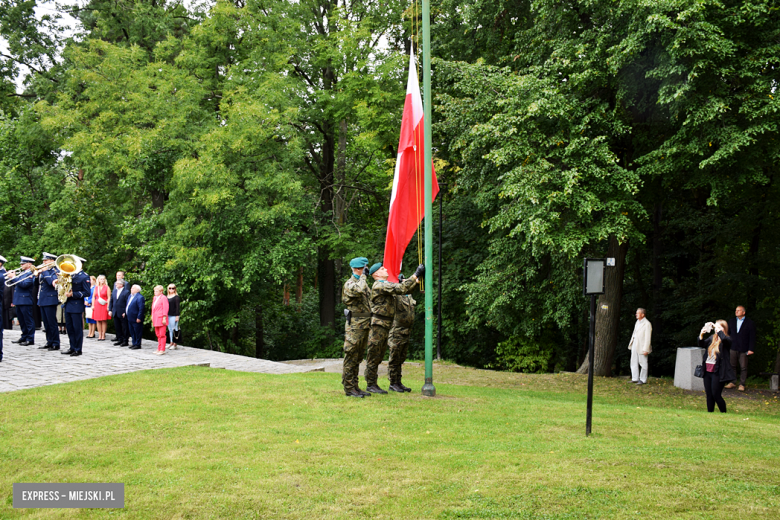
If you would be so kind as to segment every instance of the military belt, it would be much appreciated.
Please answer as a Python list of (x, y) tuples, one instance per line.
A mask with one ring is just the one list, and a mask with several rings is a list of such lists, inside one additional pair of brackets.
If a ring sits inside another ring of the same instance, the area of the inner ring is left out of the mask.
[(373, 315), (369, 312), (355, 312), (351, 311), (351, 316), (355, 318), (368, 318), (372, 316)]
[(375, 318), (385, 321), (393, 321), (393, 319), (394, 318), (385, 316), (378, 314), (373, 314), (372, 317)]

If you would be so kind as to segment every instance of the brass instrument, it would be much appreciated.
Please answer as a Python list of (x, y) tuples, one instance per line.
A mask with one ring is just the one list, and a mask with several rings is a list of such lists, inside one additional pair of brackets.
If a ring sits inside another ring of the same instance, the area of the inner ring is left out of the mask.
[[(29, 271), (20, 268), (9, 271), (5, 274), (6, 279), (5, 286), (10, 287), (15, 285), (31, 277), (26, 276), (22, 277), (21, 275)], [(29, 272), (33, 278), (41, 272), (55, 266), (52, 264), (42, 264), (34, 267)]]
[(61, 303), (65, 303), (72, 288), (72, 277), (82, 271), (82, 263), (75, 255), (61, 255), (55, 260), (54, 264), (60, 271), (57, 276), (58, 281), (57, 283), (58, 299)]

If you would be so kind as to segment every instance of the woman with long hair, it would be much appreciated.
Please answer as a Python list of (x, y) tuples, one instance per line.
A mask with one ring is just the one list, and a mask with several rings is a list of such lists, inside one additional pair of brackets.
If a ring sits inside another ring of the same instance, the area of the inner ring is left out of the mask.
[[(84, 298), (85, 302), (85, 308), (92, 308), (90, 316), (94, 315), (93, 300), (93, 296), (94, 288), (96, 284), (96, 279), (94, 276), (90, 276), (90, 283), (91, 287), (89, 295)], [(90, 317), (86, 317), (86, 322), (89, 328), (87, 338), (94, 338), (96, 329), (96, 321)]]
[(166, 344), (168, 316), (169, 306), (168, 299), (164, 294), (164, 288), (161, 284), (154, 287), (154, 297), (152, 305), (152, 323), (158, 342), (158, 346), (157, 355), (163, 355), (167, 352), (165, 350)]
[(168, 293), (167, 297), (169, 305), (168, 316), (168, 331), (170, 339), (170, 348), (175, 350), (177, 347), (175, 331), (176, 333), (179, 329), (180, 303), (181, 300), (177, 292), (175, 284), (168, 284)]
[[(700, 333), (698, 341), (699, 347), (705, 349), (702, 361), (704, 369), (703, 381), (706, 395), (708, 412), (713, 412), (716, 404), (721, 413), (726, 413), (726, 404), (721, 394), (726, 384), (736, 378), (730, 362), (731, 339), (728, 335), (728, 326), (726, 320), (718, 320), (714, 323), (710, 322), (705, 324)], [(714, 333), (709, 337), (704, 339), (704, 335), (714, 330)]]
[(93, 312), (92, 319), (97, 322), (98, 341), (105, 341), (105, 336), (107, 328), (107, 322), (109, 318), (108, 311), (108, 307), (111, 292), (105, 275), (102, 274), (97, 277), (97, 282), (92, 292), (92, 300)]

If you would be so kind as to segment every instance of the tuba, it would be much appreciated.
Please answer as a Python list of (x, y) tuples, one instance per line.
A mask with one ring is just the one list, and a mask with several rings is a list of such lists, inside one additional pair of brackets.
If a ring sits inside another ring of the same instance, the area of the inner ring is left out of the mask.
[(57, 275), (58, 283), (57, 282), (58, 299), (61, 303), (65, 303), (67, 299), (67, 294), (72, 290), (72, 276), (82, 271), (82, 263), (76, 256), (65, 254), (67, 255), (61, 255), (55, 260), (55, 264), (59, 271)]

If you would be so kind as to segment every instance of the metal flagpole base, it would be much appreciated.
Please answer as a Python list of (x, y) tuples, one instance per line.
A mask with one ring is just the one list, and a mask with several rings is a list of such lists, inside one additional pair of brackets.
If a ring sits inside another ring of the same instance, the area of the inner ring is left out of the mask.
[(434, 397), (436, 395), (436, 391), (434, 386), (432, 382), (432, 378), (425, 378), (425, 383), (422, 388), (422, 395), (430, 397)]

